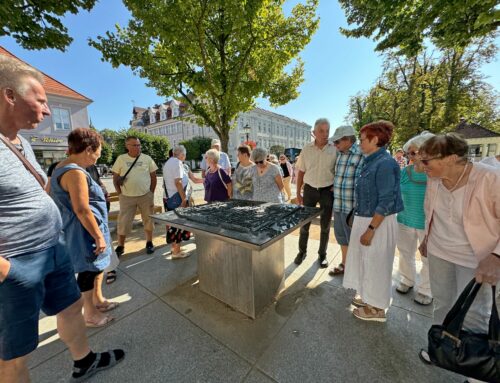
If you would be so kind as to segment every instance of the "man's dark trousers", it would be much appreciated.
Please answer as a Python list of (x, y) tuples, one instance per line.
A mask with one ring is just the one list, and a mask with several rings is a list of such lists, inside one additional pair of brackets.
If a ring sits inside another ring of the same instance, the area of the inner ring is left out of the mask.
[[(305, 183), (304, 187), (303, 198), (303, 205), (307, 207), (315, 207), (319, 201), (319, 203), (322, 210), (320, 221), (321, 232), (320, 237), (320, 244), (318, 253), (321, 260), (325, 259), (326, 255), (330, 231), (333, 205), (333, 197), (332, 186), (328, 186), (323, 188), (314, 188)], [(310, 223), (309, 223), (301, 227), (299, 241), (299, 254), (305, 255), (307, 251), (307, 246), (309, 235)]]

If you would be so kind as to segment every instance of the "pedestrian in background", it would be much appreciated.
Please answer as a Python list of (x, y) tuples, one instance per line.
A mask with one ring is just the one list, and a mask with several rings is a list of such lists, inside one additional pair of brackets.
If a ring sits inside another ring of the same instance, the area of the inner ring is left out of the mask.
[(279, 165), (281, 168), (283, 180), (284, 190), (286, 194), (286, 198), (285, 202), (289, 201), (292, 197), (291, 186), (291, 182), (293, 175), (293, 168), (287, 157), (283, 154), (281, 154), (279, 158)]
[(413, 163), (402, 169), (400, 181), (404, 210), (398, 213), (397, 218), (398, 223), (397, 246), (399, 253), (399, 282), (395, 290), (402, 294), (407, 294), (411, 288), (415, 287), (416, 294), (414, 298), (415, 302), (422, 305), (428, 305), (432, 303), (432, 295), (430, 286), (428, 264), (427, 258), (422, 257), (422, 268), (418, 279), (416, 269), (416, 257), (417, 245), (423, 241), (424, 237), (425, 222), (424, 203), (427, 181), (419, 151), (424, 142), (435, 135), (425, 131), (409, 140), (404, 146), (405, 152)]
[(115, 189), (119, 196), (120, 211), (119, 212), (117, 229), (118, 237), (118, 245), (115, 250), (119, 258), (124, 253), (126, 236), (132, 231), (132, 224), (137, 210), (140, 211), (146, 237), (146, 251), (148, 255), (154, 253), (153, 237), (154, 223), (150, 216), (154, 213), (154, 194), (157, 182), (156, 171), (158, 167), (150, 156), (141, 153), (141, 144), (139, 139), (134, 136), (128, 136), (125, 141), (127, 153), (119, 156), (116, 160), (112, 168), (113, 176), (113, 182)]
[(355, 203), (354, 218), (347, 257), (343, 284), (345, 288), (354, 289), (357, 294), (352, 302), (357, 308), (353, 310), (353, 315), (361, 320), (371, 321), (386, 322), (386, 315), (385, 310), (389, 308), (391, 301), (393, 263), (396, 245), (397, 225), (396, 214), (403, 210), (403, 205), (400, 189), (400, 168), (387, 151), (386, 147), (389, 143), (394, 129), (393, 123), (386, 121), (379, 121), (364, 125), (360, 131), (360, 147), (365, 157), (362, 168), (355, 187)]
[(335, 146), (338, 152), (335, 164), (335, 172), (333, 188), (333, 193), (334, 199), (333, 210), (334, 220), (333, 224), (335, 237), (341, 248), (342, 260), (340, 264), (328, 273), (332, 276), (343, 275), (345, 270), (346, 259), (351, 232), (347, 219), (354, 207), (355, 191), (355, 182), (360, 173), (363, 162), (363, 156), (361, 150), (356, 142), (356, 134), (352, 126), (342, 126), (336, 129), (332, 139)]

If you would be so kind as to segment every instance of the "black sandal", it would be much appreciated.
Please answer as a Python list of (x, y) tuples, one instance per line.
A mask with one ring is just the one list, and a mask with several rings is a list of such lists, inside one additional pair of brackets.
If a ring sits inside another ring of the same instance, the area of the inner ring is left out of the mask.
[(87, 379), (96, 373), (103, 370), (113, 367), (124, 359), (125, 355), (124, 351), (120, 349), (116, 349), (101, 353), (96, 353), (96, 359), (89, 367), (85, 369), (73, 367), (73, 374), (70, 380), (71, 383), (81, 382)]
[(106, 274), (106, 284), (111, 284), (116, 281), (117, 276), (116, 271), (117, 270), (111, 270), (113, 271), (108, 271)]

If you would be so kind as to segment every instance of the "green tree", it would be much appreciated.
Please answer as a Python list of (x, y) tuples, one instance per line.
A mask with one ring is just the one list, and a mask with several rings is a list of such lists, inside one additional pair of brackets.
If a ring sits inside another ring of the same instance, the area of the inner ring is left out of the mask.
[(341, 32), (348, 37), (372, 37), (377, 42), (376, 51), (384, 51), (390, 49), (396, 49), (401, 53), (412, 57), (421, 51), (425, 39), (429, 39), (437, 46), (441, 48), (463, 48), (469, 45), (477, 38), (489, 35), (495, 31), (500, 24), (500, 13), (497, 0), (454, 0), (450, 1), (436, 0), (408, 1), (382, 0), (338, 0), (345, 12), (349, 25), (355, 25), (351, 29), (340, 28)]
[(206, 151), (210, 149), (211, 145), (211, 139), (206, 137), (195, 137), (190, 140), (180, 142), (181, 145), (185, 146), (187, 154), (186, 156), (187, 160), (201, 160), (202, 156)]
[(117, 133), (115, 140), (115, 144), (113, 152), (113, 163), (119, 155), (126, 153), (125, 142), (126, 137), (131, 135), (136, 137), (141, 141), (141, 152), (152, 157), (156, 164), (160, 167), (168, 157), (168, 152), (170, 148), (170, 144), (167, 138), (165, 137), (156, 136), (136, 131), (131, 129), (127, 130), (123, 130)]
[(299, 53), (309, 42), (319, 23), (315, 14), (319, 0), (308, 0), (295, 6), (288, 17), (284, 15), (282, 7), (284, 0), (149, 0), (123, 0), (133, 16), (126, 28), (117, 27), (117, 32), (107, 32), (105, 37), (100, 36), (95, 40), (90, 40), (90, 44), (102, 52), (103, 60), (108, 61), (115, 67), (123, 64), (148, 81), (148, 85), (155, 88), (158, 94), (182, 99), (189, 107), (199, 125), (210, 126), (221, 140), (223, 150), (227, 151), (230, 130), (238, 114), (252, 108), (257, 97), (268, 98), (273, 106), (285, 104), (299, 95), (298, 87), (303, 80), (303, 64), (298, 57)]
[(0, 31), (0, 36), (12, 36), (24, 49), (43, 49), (52, 48), (64, 51), (73, 39), (68, 35), (68, 31), (61, 21), (61, 17), (68, 13), (76, 14), (82, 9), (90, 11), (96, 3), (96, 0), (51, 0), (37, 1), (15, 0), (3, 0), (0, 6), (0, 18), (1, 22)]
[(365, 93), (359, 93), (350, 99), (348, 120), (358, 129), (364, 124), (379, 119), (386, 119), (392, 121), (396, 127), (394, 142), (400, 145), (423, 130), (439, 133), (454, 129), (462, 117), (493, 130), (499, 130), (498, 94), (484, 80), (479, 69), (482, 63), (489, 61), (495, 56), (495, 48), (488, 39), (481, 39), (476, 45), (463, 49), (456, 49), (430, 54), (425, 51), (416, 57), (408, 58), (392, 54), (387, 55), (383, 72), (375, 86)]
[(113, 161), (113, 150), (111, 146), (105, 142), (104, 141), (101, 147), (101, 155), (97, 162), (99, 164), (101, 164), (112, 165)]
[(269, 149), (269, 153), (274, 154), (278, 156), (281, 154), (283, 154), (285, 149), (282, 145), (274, 145)]

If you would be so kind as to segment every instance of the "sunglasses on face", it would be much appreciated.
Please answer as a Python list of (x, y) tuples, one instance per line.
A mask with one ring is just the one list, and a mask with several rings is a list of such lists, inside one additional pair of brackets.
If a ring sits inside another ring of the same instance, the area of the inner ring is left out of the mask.
[(257, 165), (261, 165), (264, 164), (265, 161), (263, 160), (259, 161), (255, 161), (255, 162)]
[(418, 153), (418, 151), (411, 151), (406, 153), (408, 154), (406, 155), (411, 156), (416, 156)]
[(438, 159), (442, 158), (439, 156), (437, 157), (429, 158), (425, 159), (421, 159), (422, 165), (423, 163), (426, 167), (428, 165), (430, 161), (437, 159)]

